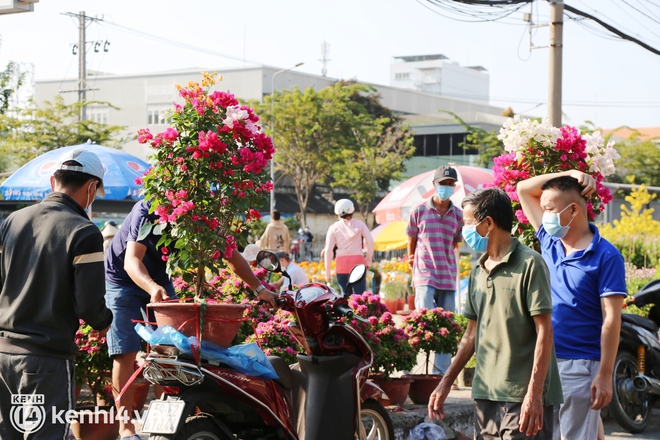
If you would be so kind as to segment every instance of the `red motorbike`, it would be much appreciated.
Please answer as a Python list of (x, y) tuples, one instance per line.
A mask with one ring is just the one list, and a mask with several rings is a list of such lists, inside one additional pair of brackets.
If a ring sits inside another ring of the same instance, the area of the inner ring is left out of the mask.
[[(197, 363), (192, 359), (183, 358), (170, 347), (153, 347), (143, 373), (149, 381), (166, 387), (161, 399), (152, 401), (145, 417), (142, 430), (151, 434), (151, 439), (198, 440), (204, 439), (227, 440), (231, 439), (252, 440), (280, 439), (295, 440), (394, 440), (394, 432), (389, 414), (377, 400), (384, 393), (367, 379), (373, 360), (373, 352), (363, 337), (340, 318), (352, 319), (353, 313), (345, 298), (326, 285), (313, 283), (294, 291), (283, 292), (278, 299), (281, 307), (295, 314), (298, 322), (289, 329), (305, 349), (305, 354), (298, 354), (299, 363), (289, 366), (279, 357), (269, 358), (279, 378), (275, 380), (255, 377), (241, 373), (222, 364)], [(269, 270), (289, 276), (281, 269), (279, 259), (270, 251), (261, 251), (256, 258), (259, 264)], [(356, 283), (366, 275), (366, 266), (360, 264), (352, 271), (349, 282)]]

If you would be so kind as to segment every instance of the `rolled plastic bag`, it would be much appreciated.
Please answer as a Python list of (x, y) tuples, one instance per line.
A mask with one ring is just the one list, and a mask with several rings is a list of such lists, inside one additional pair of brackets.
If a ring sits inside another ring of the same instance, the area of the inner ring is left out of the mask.
[(447, 438), (445, 432), (442, 427), (436, 424), (430, 423), (421, 423), (411, 429), (407, 440), (444, 440)]
[[(201, 357), (207, 361), (221, 363), (241, 373), (257, 377), (272, 379), (277, 379), (278, 376), (267, 357), (256, 343), (251, 343), (233, 346), (228, 348), (223, 348), (211, 342), (203, 340), (201, 346)], [(193, 356), (193, 348), (199, 352), (199, 343), (195, 336), (186, 336), (172, 327), (167, 325), (160, 326), (155, 330), (150, 329), (139, 323), (134, 327), (139, 336), (151, 345), (170, 345), (175, 347), (185, 354)]]

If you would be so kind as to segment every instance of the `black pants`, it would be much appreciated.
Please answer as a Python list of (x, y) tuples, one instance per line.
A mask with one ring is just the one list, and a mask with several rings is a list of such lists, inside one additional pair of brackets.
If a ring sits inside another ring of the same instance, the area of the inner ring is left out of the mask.
[(53, 440), (66, 439), (69, 427), (65, 417), (67, 412), (75, 409), (74, 384), (74, 362), (69, 360), (37, 356), (0, 353), (0, 439), (5, 440)]

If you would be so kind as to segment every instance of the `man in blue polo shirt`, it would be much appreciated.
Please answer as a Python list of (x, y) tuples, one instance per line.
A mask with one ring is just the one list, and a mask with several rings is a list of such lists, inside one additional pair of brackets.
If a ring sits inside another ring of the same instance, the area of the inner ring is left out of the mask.
[(596, 439), (600, 412), (610, 401), (612, 396), (612, 377), (619, 339), (622, 305), (626, 292), (624, 260), (619, 251), (599, 235), (598, 228), (588, 221), (586, 200), (596, 189), (596, 180), (591, 176), (577, 170), (533, 177), (518, 184), (517, 191), (524, 212), (537, 233), (544, 259), (550, 270), (553, 307), (552, 318), (556, 351), (565, 401), (558, 412), (562, 439)]

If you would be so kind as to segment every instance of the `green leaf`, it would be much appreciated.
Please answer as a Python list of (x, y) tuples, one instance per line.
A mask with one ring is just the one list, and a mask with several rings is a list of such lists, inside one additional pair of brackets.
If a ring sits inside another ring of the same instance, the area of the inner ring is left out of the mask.
[(149, 234), (154, 226), (154, 224), (150, 223), (146, 223), (144, 224), (143, 224), (139, 231), (137, 239), (137, 241), (141, 241), (145, 239)]

